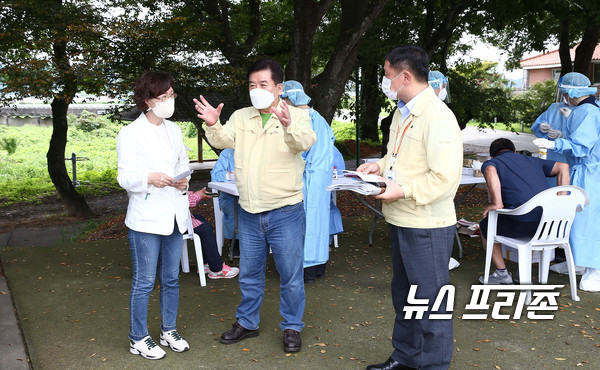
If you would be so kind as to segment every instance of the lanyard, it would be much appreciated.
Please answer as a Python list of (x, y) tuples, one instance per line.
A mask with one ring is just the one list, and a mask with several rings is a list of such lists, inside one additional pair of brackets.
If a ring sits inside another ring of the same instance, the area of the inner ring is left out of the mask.
[[(391, 171), (395, 162), (400, 148), (404, 137), (407, 130), (411, 125), (412, 123), (412, 118), (411, 121), (407, 123), (404, 129), (399, 143), (395, 150), (394, 150), (390, 159), (390, 171)], [(395, 142), (395, 144), (398, 140), (399, 129), (396, 134)]]

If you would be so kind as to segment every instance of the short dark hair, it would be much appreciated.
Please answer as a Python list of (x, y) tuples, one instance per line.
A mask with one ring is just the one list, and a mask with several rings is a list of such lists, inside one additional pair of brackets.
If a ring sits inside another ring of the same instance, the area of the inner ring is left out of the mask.
[(428, 82), (429, 66), (429, 58), (427, 52), (421, 47), (413, 45), (402, 45), (404, 46), (395, 47), (386, 54), (385, 58), (395, 70), (409, 69), (415, 76), (417, 81), (422, 82)]
[(173, 80), (170, 74), (164, 72), (146, 71), (136, 80), (133, 98), (138, 109), (144, 112), (148, 109), (148, 105), (146, 104), (146, 100), (155, 98), (167, 92), (173, 85)]
[(491, 144), (489, 149), (491, 158), (492, 157), (496, 157), (496, 155), (502, 151), (507, 150), (511, 150), (509, 151), (515, 152), (515, 148), (514, 144), (510, 139), (504, 138), (499, 138), (494, 140)]
[(275, 84), (283, 83), (284, 73), (282, 68), (280, 64), (276, 61), (268, 59), (262, 59), (253, 63), (250, 67), (247, 73), (247, 79), (249, 80), (251, 74), (255, 72), (266, 70), (271, 70), (271, 77)]

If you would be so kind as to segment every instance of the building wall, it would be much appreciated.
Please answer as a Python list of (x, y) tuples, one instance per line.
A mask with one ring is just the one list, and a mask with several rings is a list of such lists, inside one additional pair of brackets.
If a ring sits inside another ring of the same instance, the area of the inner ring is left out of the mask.
[(529, 70), (529, 86), (530, 86), (538, 82), (541, 82), (547, 80), (552, 79), (552, 68), (548, 68), (544, 69), (533, 69)]

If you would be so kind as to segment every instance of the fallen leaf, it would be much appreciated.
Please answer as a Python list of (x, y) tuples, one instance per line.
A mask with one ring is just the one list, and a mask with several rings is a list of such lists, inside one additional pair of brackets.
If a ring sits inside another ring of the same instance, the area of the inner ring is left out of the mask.
[(241, 350), (245, 352), (250, 352), (250, 350), (246, 348), (245, 348), (243, 349)]
[(560, 361), (564, 361), (567, 359), (563, 358), (555, 358), (555, 360)]

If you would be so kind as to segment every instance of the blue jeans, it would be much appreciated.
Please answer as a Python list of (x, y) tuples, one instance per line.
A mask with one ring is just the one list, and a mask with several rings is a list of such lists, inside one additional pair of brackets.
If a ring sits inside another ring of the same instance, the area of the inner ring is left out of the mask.
[(296, 204), (256, 214), (252, 214), (241, 209), (238, 220), (240, 243), (240, 265), (239, 284), (241, 292), (241, 301), (238, 307), (236, 315), (239, 323), (246, 329), (255, 330), (259, 327), (259, 311), (265, 294), (265, 278), (267, 259), (271, 248), (280, 277), (280, 310), (283, 320), (280, 324), (281, 330), (290, 329), (301, 331), (304, 326), (302, 320), (305, 303), (305, 295), (303, 277), (303, 252), (305, 229), (305, 215), (302, 202)]
[(157, 270), (160, 281), (160, 296), (161, 328), (163, 332), (176, 329), (176, 323), (179, 295), (179, 266), (181, 257), (182, 235), (174, 224), (174, 232), (170, 235), (166, 236), (129, 230), (129, 239), (133, 270), (133, 279), (130, 297), (130, 329), (129, 338), (135, 341), (139, 341), (148, 335), (147, 321), (148, 303), (150, 295), (154, 287)]

